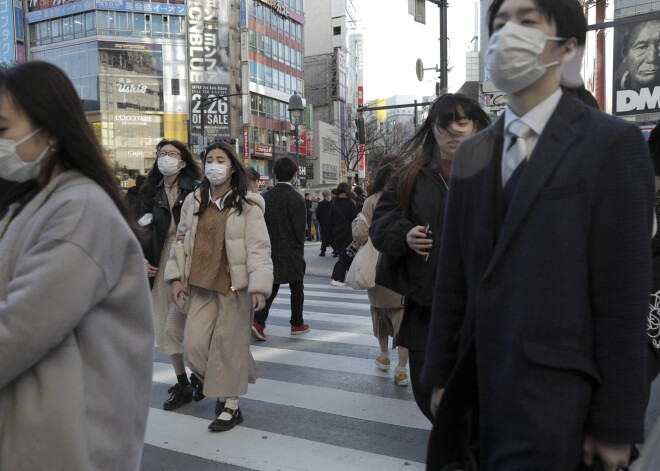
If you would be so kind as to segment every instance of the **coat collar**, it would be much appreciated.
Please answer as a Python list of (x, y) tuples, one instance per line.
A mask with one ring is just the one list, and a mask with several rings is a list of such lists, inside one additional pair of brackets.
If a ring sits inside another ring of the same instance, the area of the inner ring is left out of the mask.
[[(581, 121), (585, 114), (584, 105), (569, 94), (564, 93), (556, 109), (543, 132), (529, 160), (527, 168), (520, 182), (515, 195), (506, 213), (501, 230), (485, 276), (491, 271), (510, 243), (529, 212), (534, 201), (557, 166), (566, 156), (567, 151), (573, 143), (582, 133), (581, 127), (585, 124)], [(494, 202), (492, 197), (495, 193), (493, 186), (497, 183), (495, 178), (490, 178), (501, 160), (497, 153), (501, 154), (504, 135), (504, 120), (500, 119), (490, 129), (491, 134), (494, 138), (493, 157), (489, 166), (490, 174), (484, 195), (491, 202), (485, 206), (489, 209), (489, 229), (495, 230), (494, 219)], [(492, 233), (488, 237), (495, 237)], [(490, 238), (487, 242), (494, 240)]]

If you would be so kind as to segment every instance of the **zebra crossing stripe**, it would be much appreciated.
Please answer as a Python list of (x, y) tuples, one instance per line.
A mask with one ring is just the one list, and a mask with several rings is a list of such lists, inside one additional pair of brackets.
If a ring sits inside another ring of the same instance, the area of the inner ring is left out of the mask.
[[(367, 303), (342, 302), (310, 299), (305, 298), (304, 303), (305, 306), (313, 306), (329, 308), (342, 308), (350, 311), (355, 310), (370, 312), (370, 305)], [(273, 305), (290, 305), (290, 300), (288, 296), (277, 296), (274, 301)]]
[(285, 326), (280, 326), (268, 324), (265, 330), (266, 336), (283, 337), (311, 341), (336, 343), (340, 343), (354, 345), (372, 346), (377, 347), (378, 344), (376, 338), (372, 335), (347, 332), (322, 330), (316, 329), (312, 326), (309, 332), (303, 335), (291, 336), (291, 327)]
[[(315, 312), (304, 310), (304, 317), (305, 321), (321, 321), (330, 322), (342, 324), (372, 327), (372, 320), (370, 315), (358, 315), (340, 314), (319, 312)], [(269, 318), (272, 317), (284, 318), (288, 320), (291, 316), (291, 309), (273, 309), (272, 307), (269, 313)]]
[(420, 471), (424, 470), (424, 464), (299, 438), (238, 426), (229, 432), (218, 434), (207, 431), (208, 420), (152, 408), (149, 412), (145, 442), (150, 445), (213, 461), (246, 468), (257, 471), (287, 471), (300, 470), (304, 466), (311, 466), (316, 471), (354, 471), (377, 470), (384, 471), (391, 470)]
[[(357, 294), (360, 293), (356, 291), (344, 292), (332, 292), (312, 291), (305, 287), (304, 293), (305, 299), (312, 297), (319, 297), (331, 299), (347, 299), (360, 300), (369, 303), (368, 298), (365, 292), (361, 292), (364, 294)], [(278, 293), (278, 295), (276, 299), (282, 296), (289, 299), (290, 290), (281, 289)]]

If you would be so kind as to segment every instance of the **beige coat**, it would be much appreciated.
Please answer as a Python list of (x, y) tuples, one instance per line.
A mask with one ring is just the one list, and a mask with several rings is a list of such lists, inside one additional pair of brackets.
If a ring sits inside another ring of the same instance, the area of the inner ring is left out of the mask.
[[(382, 191), (367, 198), (363, 206), (362, 213), (367, 220), (368, 224), (361, 223), (359, 217), (354, 221), (352, 231), (353, 239), (361, 245), (367, 242), (369, 235), (369, 229), (375, 208), (382, 193)], [(367, 290), (370, 303), (373, 307), (380, 308), (403, 308), (402, 295), (377, 284), (374, 288)]]
[[(261, 196), (248, 192), (246, 198), (255, 204), (243, 204), (243, 211), (240, 215), (235, 207), (231, 209), (227, 221), (225, 237), (226, 248), (232, 283), (231, 288), (236, 291), (247, 288), (249, 294), (261, 293), (268, 298), (272, 290), (273, 276), (273, 270), (270, 240), (264, 218), (265, 203)], [(184, 245), (184, 250), (186, 254), (185, 277), (189, 279), (191, 264), (198, 221), (199, 199), (200, 190), (198, 189), (186, 197), (182, 207), (181, 216), (177, 230), (177, 234), (185, 234)], [(167, 282), (181, 278), (173, 247), (165, 270), (165, 278)]]
[(55, 178), (10, 222), (11, 214), (0, 222), (0, 471), (30, 470), (77, 471), (102, 470), (129, 471), (139, 468), (149, 405), (154, 345), (150, 292), (140, 245), (111, 199), (97, 184), (76, 172), (68, 170)]

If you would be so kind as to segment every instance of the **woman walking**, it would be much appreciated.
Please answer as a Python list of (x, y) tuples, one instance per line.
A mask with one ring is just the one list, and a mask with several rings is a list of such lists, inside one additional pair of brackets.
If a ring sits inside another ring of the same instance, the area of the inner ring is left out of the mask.
[(353, 200), (352, 192), (349, 183), (343, 182), (337, 186), (337, 198), (330, 209), (329, 216), (329, 224), (332, 231), (336, 249), (339, 253), (339, 257), (333, 268), (331, 284), (335, 286), (344, 286), (346, 273), (350, 266), (352, 260), (347, 254), (347, 250), (353, 241), (352, 230), (352, 222), (358, 213), (356, 206)]
[(60, 69), (45, 62), (27, 62), (0, 73), (0, 178), (16, 183), (2, 199), (0, 210), (0, 470), (62, 470), (139, 469), (149, 404), (153, 359), (153, 327), (148, 283), (134, 215), (121, 195), (72, 83)]
[[(393, 349), (398, 347), (398, 363), (394, 372), (394, 379), (398, 386), (408, 386), (409, 380), (406, 366), (408, 359), (408, 348), (399, 345), (398, 338), (404, 311), (402, 300), (402, 295), (377, 284), (367, 291), (371, 307), (372, 321), (374, 334), (378, 340), (380, 348), (380, 354), (375, 360), (377, 367), (383, 371), (389, 371), (390, 365), (388, 342), (391, 336)], [(361, 213), (365, 219), (358, 218), (353, 225), (353, 239), (360, 245), (366, 244), (369, 236), (369, 229), (373, 216), (374, 210), (393, 172), (394, 156), (385, 156), (380, 164)]]
[(383, 254), (377, 277), (378, 282), (406, 296), (403, 318), (399, 332), (398, 344), (409, 349), (410, 377), (415, 398), (420, 409), (429, 420), (433, 420), (430, 407), (432, 389), (421, 384), (420, 379), (426, 348), (435, 275), (452, 159), (456, 149), (462, 141), (488, 126), (489, 119), (477, 102), (460, 94), (447, 94), (438, 98), (432, 106), (425, 122), (407, 145), (397, 163), (398, 170), (391, 179), (377, 204), (369, 233), (374, 247)]
[(183, 201), (199, 182), (201, 174), (190, 152), (184, 144), (175, 140), (162, 140), (156, 147), (157, 161), (147, 176), (138, 196), (138, 220), (150, 233), (150, 238), (143, 246), (147, 271), (152, 289), (152, 299), (156, 340), (159, 352), (170, 356), (178, 382), (167, 391), (172, 395), (162, 404), (164, 410), (174, 410), (186, 403), (203, 398), (202, 392), (192, 376), (193, 385), (188, 381), (183, 358), (183, 339), (186, 316), (172, 301), (169, 287), (164, 278), (165, 265), (168, 259), (171, 247), (176, 238), (176, 228), (179, 223)]
[(186, 256), (184, 274), (190, 290), (181, 283), (182, 276), (173, 249), (166, 267), (165, 279), (171, 283), (172, 299), (177, 301), (181, 292), (190, 296), (183, 346), (187, 361), (196, 379), (202, 383), (204, 396), (216, 397), (216, 419), (208, 426), (211, 431), (227, 431), (244, 420), (237, 399), (246, 393), (248, 383), (254, 383), (260, 374), (249, 349), (254, 309), (262, 309), (271, 291), (273, 280), (272, 262), (270, 256), (270, 242), (264, 219), (264, 202), (260, 196), (248, 191), (248, 176), (233, 147), (226, 142), (217, 142), (206, 148), (204, 163), (205, 180), (184, 202), (176, 235), (182, 239)]

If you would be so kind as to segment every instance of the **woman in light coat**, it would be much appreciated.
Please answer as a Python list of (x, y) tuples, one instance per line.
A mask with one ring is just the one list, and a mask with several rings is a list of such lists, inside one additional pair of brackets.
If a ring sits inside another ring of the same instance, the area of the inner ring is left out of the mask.
[[(377, 367), (383, 371), (389, 371), (390, 365), (388, 342), (390, 336), (392, 340), (392, 348), (398, 348), (398, 364), (394, 371), (394, 379), (398, 386), (407, 386), (409, 382), (406, 365), (408, 360), (409, 353), (406, 347), (398, 345), (398, 335), (404, 312), (403, 296), (378, 284), (367, 291), (371, 307), (372, 321), (374, 334), (378, 340), (381, 352), (375, 361)], [(369, 192), (369, 196), (365, 201), (361, 213), (364, 218), (356, 218), (353, 222), (352, 232), (354, 241), (361, 245), (366, 244), (369, 236), (369, 229), (375, 208), (393, 172), (393, 165), (396, 160), (395, 156), (385, 156), (377, 170), (375, 178)]]
[(72, 470), (139, 470), (149, 404), (154, 340), (149, 286), (133, 214), (120, 194), (115, 177), (108, 166), (72, 83), (59, 68), (43, 62), (27, 62), (0, 73), (0, 178), (14, 182), (0, 207), (0, 470)]
[[(242, 413), (238, 405), (238, 397), (246, 393), (248, 382), (254, 383), (260, 374), (249, 349), (254, 310), (263, 308), (272, 288), (273, 276), (270, 241), (264, 218), (264, 201), (260, 196), (248, 191), (248, 176), (233, 147), (225, 142), (216, 142), (206, 149), (204, 161), (205, 180), (184, 202), (177, 234), (183, 241), (186, 256), (184, 274), (180, 272), (173, 246), (166, 268), (165, 278), (171, 285), (173, 300), (178, 301), (181, 292), (190, 296), (184, 339), (184, 354), (193, 373), (203, 384), (203, 395), (218, 398), (216, 405), (216, 419), (208, 426), (211, 431), (227, 431), (243, 421)], [(183, 286), (182, 279), (190, 286)]]

